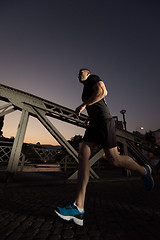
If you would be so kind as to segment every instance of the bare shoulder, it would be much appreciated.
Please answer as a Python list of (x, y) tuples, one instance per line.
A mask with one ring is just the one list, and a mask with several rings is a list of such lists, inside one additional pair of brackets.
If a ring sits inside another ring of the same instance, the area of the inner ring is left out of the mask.
[(103, 81), (99, 81), (93, 85), (93, 89), (102, 88), (106, 88), (104, 82)]

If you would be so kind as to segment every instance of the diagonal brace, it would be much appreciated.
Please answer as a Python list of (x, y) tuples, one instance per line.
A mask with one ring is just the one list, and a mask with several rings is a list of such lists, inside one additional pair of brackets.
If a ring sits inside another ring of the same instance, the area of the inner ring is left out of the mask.
[[(45, 115), (45, 111), (33, 106), (30, 106), (34, 111), (38, 119), (42, 124), (50, 133), (57, 141), (58, 142), (61, 144), (76, 161), (76, 162), (80, 162), (78, 160), (78, 155), (77, 151), (73, 148), (63, 136), (55, 127), (48, 119)], [(91, 177), (95, 176), (93, 177), (99, 178), (95, 172), (91, 169), (90, 168), (91, 176)]]

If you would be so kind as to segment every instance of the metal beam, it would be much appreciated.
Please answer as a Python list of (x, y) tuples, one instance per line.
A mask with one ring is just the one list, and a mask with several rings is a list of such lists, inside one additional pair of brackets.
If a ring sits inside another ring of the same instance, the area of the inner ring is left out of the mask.
[(7, 104), (0, 106), (0, 110), (6, 109), (7, 108), (13, 105), (11, 104), (13, 103), (7, 103)]
[[(2, 110), (0, 113), (0, 117), (4, 116), (10, 113), (15, 111), (15, 110), (12, 104), (13, 103), (7, 103), (7, 104), (0, 106), (0, 110)], [(9, 107), (13, 107), (12, 108), (8, 109)]]
[[(45, 111), (42, 110), (32, 106), (33, 110), (34, 108), (35, 115), (36, 115), (38, 119), (42, 124), (50, 133), (57, 141), (59, 143), (64, 147), (71, 156), (75, 159), (77, 163), (79, 162), (78, 159), (78, 154), (76, 150), (72, 147), (64, 137), (49, 120), (45, 115)], [(90, 168), (90, 174), (92, 178), (94, 177), (99, 178), (97, 174)], [(76, 178), (76, 174), (72, 176), (71, 175), (70, 179), (74, 179)]]
[(26, 110), (22, 110), (22, 112), (20, 122), (17, 131), (16, 138), (15, 138), (10, 157), (7, 169), (9, 172), (14, 173), (17, 171), (19, 161), (20, 157), (20, 155), (22, 147), (25, 134), (28, 121), (29, 115), (29, 114)]
[[(66, 148), (70, 155), (74, 157), (74, 158), (78, 163), (78, 154), (75, 150), (48, 119), (47, 116), (61, 120), (72, 124), (81, 127), (86, 128), (85, 122), (88, 117), (86, 115), (82, 114), (79, 116), (76, 115), (74, 111), (70, 109), (52, 102), (25, 92), (0, 84), (0, 100), (8, 102), (6, 105), (0, 107), (1, 112), (0, 115), (1, 116), (5, 115), (18, 109), (22, 112), (21, 120), (18, 128), (16, 137), (12, 151), (8, 167), (8, 171), (15, 171), (18, 165), (18, 158), (20, 150), (22, 146), (28, 120), (28, 116), (31, 115), (39, 119), (39, 120), (52, 135), (60, 144)], [(157, 150), (158, 146), (154, 146), (147, 141), (129, 132), (120, 129), (116, 129), (116, 135), (119, 140), (125, 145), (125, 149), (127, 152), (126, 141), (134, 143), (138, 143), (142, 145), (146, 149), (150, 150), (154, 148), (156, 152), (160, 150)], [(90, 167), (103, 155), (103, 150), (100, 150), (97, 154), (90, 159)], [(91, 176), (98, 178), (97, 174), (91, 169), (90, 170)], [(75, 173), (72, 177), (77, 174)], [(9, 108), (12, 106), (14, 108)]]
[[(34, 113), (29, 106), (34, 106), (45, 111), (46, 112), (46, 116), (49, 116), (78, 126), (86, 128), (85, 127), (85, 121), (88, 117), (86, 115), (82, 114), (78, 117), (73, 110), (49, 101), (31, 94), (27, 93), (23, 91), (19, 90), (0, 84), (0, 100), (7, 101), (5, 102), (10, 102), (14, 107), (20, 110), (24, 109), (30, 112), (30, 114), (34, 115)], [(25, 102), (25, 107), (24, 105)]]
[(35, 114), (36, 115), (38, 119), (42, 124), (50, 133), (57, 141), (59, 143), (67, 150), (69, 154), (73, 156), (73, 157), (78, 163), (78, 154), (75, 149), (71, 146), (63, 136), (49, 120), (45, 115), (45, 111), (41, 110), (36, 107), (31, 106), (34, 110)]

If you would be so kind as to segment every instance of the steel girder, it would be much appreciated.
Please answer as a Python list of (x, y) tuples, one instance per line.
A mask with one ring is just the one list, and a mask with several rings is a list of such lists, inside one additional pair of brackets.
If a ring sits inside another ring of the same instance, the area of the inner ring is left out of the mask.
[[(41, 123), (59, 143), (63, 146), (72, 157), (78, 162), (78, 154), (76, 151), (68, 142), (64, 137), (49, 120), (47, 116), (51, 117), (85, 128), (85, 122), (87, 118), (85, 115), (77, 116), (74, 111), (65, 107), (59, 105), (38, 97), (22, 91), (0, 84), (0, 100), (6, 101), (8, 103), (0, 107), (1, 112), (0, 116), (6, 115), (8, 113), (18, 110), (22, 111), (20, 122), (17, 130), (17, 134), (14, 142), (8, 166), (8, 171), (16, 173), (18, 165), (20, 153), (21, 151), (26, 129), (29, 115), (36, 117)], [(91, 169), (90, 170), (91, 177), (99, 178), (97, 174)], [(11, 108), (7, 110), (10, 106)]]
[[(87, 116), (83, 114), (77, 116), (74, 111), (70, 109), (52, 102), (25, 92), (0, 84), (0, 99), (8, 103), (0, 107), (0, 116), (2, 116), (12, 112), (18, 110), (22, 111), (20, 122), (17, 130), (17, 134), (14, 142), (8, 166), (8, 171), (16, 172), (19, 160), (21, 150), (26, 129), (28, 121), (29, 115), (35, 116), (50, 133), (72, 156), (78, 163), (78, 154), (75, 150), (67, 141), (62, 135), (48, 119), (47, 116), (61, 120), (77, 126), (85, 128), (85, 123)], [(142, 158), (145, 163), (147, 160), (143, 158), (138, 150), (135, 146), (133, 148), (133, 143), (143, 145), (145, 149), (157, 151), (157, 145), (153, 150), (153, 146), (150, 142), (146, 141), (131, 133), (120, 129), (116, 129), (117, 140), (123, 144), (125, 153), (128, 154), (128, 148), (132, 148), (133, 151)], [(90, 167), (100, 158), (104, 153), (101, 148), (90, 160)], [(90, 168), (90, 173), (91, 177), (99, 178), (97, 174)], [(72, 179), (77, 177), (77, 171), (69, 178)]]

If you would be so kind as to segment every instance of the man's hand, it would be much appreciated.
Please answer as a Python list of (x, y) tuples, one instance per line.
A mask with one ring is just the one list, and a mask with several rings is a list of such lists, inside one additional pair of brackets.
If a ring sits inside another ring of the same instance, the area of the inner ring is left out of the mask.
[(77, 107), (75, 111), (78, 116), (80, 116), (80, 113), (85, 109), (86, 105), (83, 104), (81, 105), (78, 107)]

